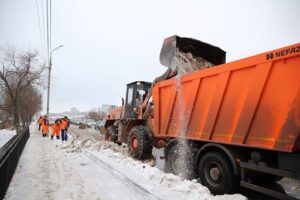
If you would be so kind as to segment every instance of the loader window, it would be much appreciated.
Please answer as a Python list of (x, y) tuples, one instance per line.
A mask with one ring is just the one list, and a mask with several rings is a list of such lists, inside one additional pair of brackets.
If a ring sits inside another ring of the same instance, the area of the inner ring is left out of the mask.
[(146, 96), (146, 91), (142, 89), (138, 89), (140, 90), (137, 90), (136, 97), (136, 101), (135, 102), (136, 106), (140, 106), (143, 102)]
[(128, 88), (128, 94), (126, 102), (127, 105), (131, 106), (132, 105), (133, 95), (133, 88)]

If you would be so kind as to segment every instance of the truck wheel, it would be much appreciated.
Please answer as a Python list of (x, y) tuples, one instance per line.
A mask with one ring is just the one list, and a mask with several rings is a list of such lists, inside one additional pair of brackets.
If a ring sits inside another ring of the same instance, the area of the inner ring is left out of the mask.
[(118, 134), (117, 133), (116, 127), (112, 126), (109, 126), (107, 129), (105, 137), (105, 141), (110, 141), (116, 143), (117, 143), (118, 138)]
[(136, 158), (134, 159), (142, 160), (151, 158), (152, 154), (153, 143), (152, 136), (148, 128), (145, 127), (140, 125), (133, 128), (132, 129), (129, 134), (129, 150), (131, 157)]
[(200, 160), (198, 167), (198, 172), (200, 180), (202, 184), (209, 188), (210, 191), (214, 194), (218, 194), (233, 193), (235, 190), (238, 182), (237, 179), (233, 173), (233, 171), (231, 167), (231, 164), (227, 158), (225, 154), (222, 153), (217, 151), (212, 151), (214, 152), (209, 152), (203, 155), (201, 159)]
[(195, 170), (194, 165), (195, 167), (194, 161), (195, 155), (193, 152), (193, 148), (191, 144), (185, 144), (188, 146), (183, 145), (180, 141), (175, 140), (171, 140), (167, 145), (165, 149), (165, 156), (166, 160), (165, 165), (165, 172), (170, 173), (172, 173), (176, 175), (180, 175), (185, 178), (190, 179), (196, 178), (195, 177)]

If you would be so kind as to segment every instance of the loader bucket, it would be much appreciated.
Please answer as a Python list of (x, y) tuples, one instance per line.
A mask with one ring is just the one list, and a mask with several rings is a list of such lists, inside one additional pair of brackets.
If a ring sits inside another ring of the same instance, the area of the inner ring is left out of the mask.
[(177, 57), (177, 53), (176, 49), (178, 48), (181, 52), (187, 53), (191, 53), (194, 57), (200, 57), (208, 61), (214, 65), (217, 65), (225, 63), (226, 59), (226, 52), (221, 49), (220, 48), (191, 38), (186, 38), (175, 35), (170, 37), (169, 37), (164, 40), (160, 54), (160, 63), (165, 66), (169, 68), (176, 68), (176, 62), (175, 58)]

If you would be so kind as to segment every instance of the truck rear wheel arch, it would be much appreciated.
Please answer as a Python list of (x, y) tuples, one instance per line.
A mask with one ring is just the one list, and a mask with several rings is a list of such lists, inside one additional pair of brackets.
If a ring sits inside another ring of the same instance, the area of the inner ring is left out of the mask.
[(237, 165), (236, 159), (232, 150), (225, 146), (220, 144), (213, 143), (209, 143), (204, 145), (203, 145), (198, 152), (196, 158), (196, 163), (199, 163), (201, 158), (205, 153), (213, 151), (219, 151), (225, 154), (229, 160), (232, 166), (233, 171), (234, 175), (240, 175), (240, 170), (238, 167), (238, 163)]

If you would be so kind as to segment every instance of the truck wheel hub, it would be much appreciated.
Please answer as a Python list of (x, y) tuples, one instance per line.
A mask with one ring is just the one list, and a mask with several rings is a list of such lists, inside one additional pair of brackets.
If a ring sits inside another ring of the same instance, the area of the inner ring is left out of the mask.
[(212, 168), (211, 168), (209, 172), (210, 174), (211, 179), (214, 181), (216, 181), (220, 178), (221, 174), (220, 170), (216, 167)]

